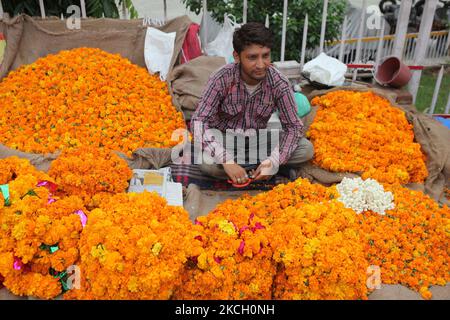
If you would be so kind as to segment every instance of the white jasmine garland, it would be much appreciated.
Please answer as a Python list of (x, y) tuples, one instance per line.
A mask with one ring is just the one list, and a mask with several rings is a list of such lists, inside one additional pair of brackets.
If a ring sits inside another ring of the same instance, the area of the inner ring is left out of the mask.
[(370, 178), (365, 180), (359, 178), (344, 178), (341, 183), (337, 185), (337, 189), (340, 195), (338, 201), (342, 202), (346, 208), (352, 208), (357, 214), (370, 210), (379, 214), (384, 215), (386, 210), (394, 209), (393, 194), (390, 192), (385, 192), (384, 187), (375, 180)]

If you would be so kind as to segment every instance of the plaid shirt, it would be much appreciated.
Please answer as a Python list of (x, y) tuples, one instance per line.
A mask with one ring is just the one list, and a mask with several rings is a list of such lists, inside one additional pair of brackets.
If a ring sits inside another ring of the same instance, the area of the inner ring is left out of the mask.
[(266, 129), (272, 113), (278, 110), (283, 132), (280, 136), (280, 142), (272, 152), (269, 158), (272, 162), (280, 165), (286, 163), (297, 146), (299, 141), (304, 134), (304, 126), (297, 114), (297, 107), (288, 80), (277, 70), (273, 66), (269, 67), (265, 78), (250, 97), (240, 76), (240, 65), (232, 63), (224, 66), (211, 76), (204, 91), (196, 111), (191, 120), (191, 127), (195, 141), (202, 141), (203, 135), (203, 150), (209, 151), (218, 164), (233, 160), (233, 155), (229, 154), (218, 141), (215, 141), (211, 134), (204, 132), (208, 129), (218, 129), (224, 133), (228, 128), (244, 133), (249, 129)]

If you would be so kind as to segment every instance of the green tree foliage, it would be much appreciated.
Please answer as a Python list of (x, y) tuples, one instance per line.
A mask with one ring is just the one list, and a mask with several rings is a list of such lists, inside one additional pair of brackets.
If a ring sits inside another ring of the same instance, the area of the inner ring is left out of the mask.
[[(308, 12), (309, 19), (307, 48), (313, 48), (319, 45), (323, 6), (323, 0), (288, 0), (288, 13), (285, 58), (287, 60), (299, 60), (305, 15)], [(280, 55), (283, 13), (283, 0), (248, 0), (247, 21), (258, 22), (264, 23), (268, 14), (270, 26), (275, 36), (275, 46), (272, 51), (272, 56), (273, 60), (278, 60)], [(339, 38), (345, 13), (347, 9), (347, 0), (329, 0), (326, 33), (326, 40), (338, 39)], [(235, 16), (238, 22), (242, 21), (243, 13), (243, 0), (229, 0), (217, 1), (208, 1), (208, 10), (217, 21), (223, 22), (223, 17), (225, 13), (231, 14)], [(186, 7), (191, 11), (199, 14), (202, 9), (202, 0), (182, 0)]]
[[(120, 18), (119, 10), (124, 2), (130, 13), (131, 18), (137, 18), (138, 14), (131, 0), (119, 0), (116, 4), (116, 0), (85, 0), (87, 16), (99, 18), (101, 17), (114, 18)], [(26, 14), (32, 16), (41, 16), (40, 6), (38, 0), (0, 0), (2, 3), (4, 11), (8, 13), (11, 16), (22, 14)], [(67, 8), (72, 5), (76, 5), (81, 7), (80, 0), (44, 0), (45, 11), (47, 16), (56, 16), (60, 18), (61, 14), (67, 17), (73, 14), (67, 12)]]

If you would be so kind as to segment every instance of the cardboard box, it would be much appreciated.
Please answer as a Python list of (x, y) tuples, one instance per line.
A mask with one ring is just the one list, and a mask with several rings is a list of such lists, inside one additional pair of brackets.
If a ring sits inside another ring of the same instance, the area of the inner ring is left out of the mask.
[(169, 205), (178, 206), (183, 206), (183, 202), (182, 187), (181, 183), (176, 183), (172, 181), (171, 171), (169, 167), (168, 167), (157, 170), (134, 169), (132, 178), (129, 185), (128, 192), (140, 193), (146, 191), (154, 191), (167, 200)]

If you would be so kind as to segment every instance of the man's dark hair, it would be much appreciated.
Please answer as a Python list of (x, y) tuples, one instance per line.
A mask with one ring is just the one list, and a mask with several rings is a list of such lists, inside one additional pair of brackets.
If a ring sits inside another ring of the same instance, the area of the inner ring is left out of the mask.
[(250, 22), (243, 25), (233, 33), (233, 46), (235, 51), (239, 54), (246, 48), (244, 47), (254, 44), (260, 45), (271, 49), (273, 44), (273, 36), (271, 30), (267, 28), (262, 23)]

